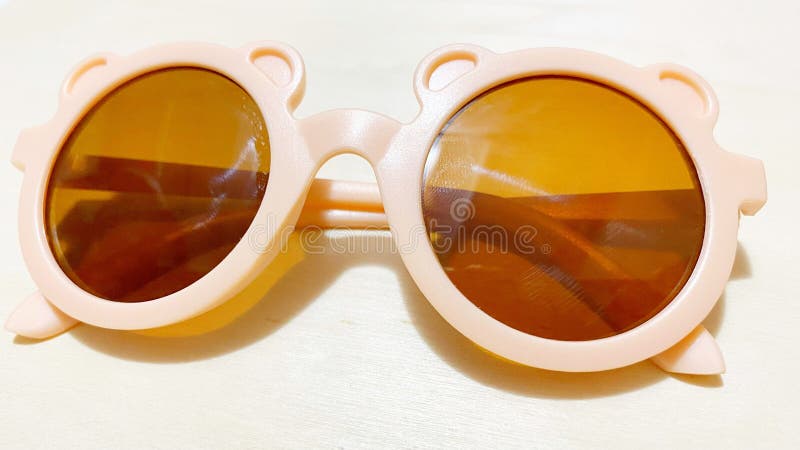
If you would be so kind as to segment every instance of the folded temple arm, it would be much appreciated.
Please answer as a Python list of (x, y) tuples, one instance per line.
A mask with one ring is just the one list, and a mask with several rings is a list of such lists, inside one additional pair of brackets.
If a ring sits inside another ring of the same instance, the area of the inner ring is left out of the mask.
[[(323, 228), (387, 229), (388, 225), (377, 184), (314, 179), (297, 223), (298, 228)], [(143, 193), (152, 192), (152, 184), (141, 182), (141, 174), (158, 170), (161, 186), (160, 193), (191, 197), (209, 195), (204, 181), (224, 169), (207, 168), (178, 164), (152, 163), (101, 157), (91, 157), (94, 169), (85, 176), (71, 180), (61, 187), (72, 188), (89, 188), (114, 192)], [(75, 320), (62, 313), (37, 293), (28, 298), (15, 312), (7, 323), (7, 328), (21, 335), (37, 338), (44, 338), (60, 333), (75, 324)], [(682, 342), (682, 351), (672, 350), (653, 360), (665, 370), (687, 373), (718, 373), (723, 370), (718, 348), (710, 335), (700, 327), (686, 339), (692, 338), (691, 345)], [(604, 268), (614, 277), (626, 276), (619, 267), (596, 252), (586, 251), (586, 243), (556, 222), (548, 221), (545, 216), (535, 225), (565, 244), (575, 247), (573, 251), (584, 253), (597, 265)], [(245, 198), (248, 194), (246, 182), (253, 177), (254, 172), (225, 170), (228, 191), (226, 195), (233, 198)], [(513, 202), (513, 199), (504, 199), (494, 196), (482, 198), (482, 203), (492, 202), (495, 210), (498, 202)], [(264, 177), (264, 182), (269, 175), (257, 173), (256, 177)], [(688, 364), (686, 355), (693, 356)], [(501, 217), (493, 214), (490, 220)], [(234, 213), (233, 220), (240, 220)], [(519, 205), (509, 205), (513, 209)]]
[(342, 227), (362, 229), (388, 229), (388, 222), (384, 212), (380, 193), (377, 184), (360, 182), (338, 181), (323, 179), (315, 179), (311, 186), (305, 203), (297, 223), (297, 228), (315, 227), (324, 228), (337, 228)]

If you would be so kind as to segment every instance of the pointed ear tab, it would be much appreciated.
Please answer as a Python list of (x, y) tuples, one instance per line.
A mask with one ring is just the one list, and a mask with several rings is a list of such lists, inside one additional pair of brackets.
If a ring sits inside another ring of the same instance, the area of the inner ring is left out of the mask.
[(664, 371), (673, 373), (697, 375), (718, 375), (725, 372), (725, 364), (720, 350), (715, 339), (701, 324), (682, 340), (667, 350), (651, 358), (652, 361)]
[(283, 43), (268, 41), (251, 44), (245, 48), (249, 62), (258, 68), (279, 90), (288, 93), (290, 101), (290, 106), (293, 110), (301, 99), (304, 91), (305, 73), (304, 64), (301, 55), (293, 48)]
[(98, 76), (104, 66), (108, 65), (115, 55), (105, 53), (95, 55), (88, 58), (79, 63), (70, 73), (64, 81), (62, 85), (61, 94), (62, 98), (68, 97), (85, 86), (98, 81)]
[(713, 90), (707, 82), (698, 75), (689, 69), (675, 64), (658, 64), (648, 68), (655, 73), (664, 89), (668, 89), (670, 98), (691, 113), (701, 118), (715, 122), (718, 114), (718, 103)]
[(36, 292), (25, 299), (14, 311), (6, 322), (6, 329), (18, 335), (35, 339), (45, 339), (60, 334), (76, 325), (78, 321), (62, 312), (43, 297), (40, 293)]
[(430, 93), (434, 93), (442, 90), (458, 79), (478, 68), (482, 60), (491, 57), (493, 53), (481, 47), (461, 44), (444, 47), (434, 51), (423, 60), (418, 67), (415, 76), (415, 86), (418, 97), (423, 97)]

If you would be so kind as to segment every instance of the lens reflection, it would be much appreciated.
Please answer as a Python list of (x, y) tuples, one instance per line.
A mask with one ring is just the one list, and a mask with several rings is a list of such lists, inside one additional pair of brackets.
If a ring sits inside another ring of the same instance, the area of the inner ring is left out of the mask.
[(612, 336), (633, 328), (657, 314), (677, 295), (692, 272), (702, 246), (705, 218), (704, 202), (696, 170), (683, 146), (668, 126), (640, 102), (617, 90), (595, 82), (571, 77), (550, 76), (529, 78), (503, 85), (483, 94), (462, 108), (444, 127), (430, 151), (425, 168), (423, 192), (423, 212), (432, 245), (449, 280), (477, 307), (508, 326), (532, 335), (566, 341), (589, 340)]
[(187, 287), (214, 268), (241, 239), (256, 214), (267, 184), (270, 160), (269, 140), (263, 116), (253, 99), (231, 79), (206, 69), (183, 67), (150, 72), (121, 85), (96, 104), (75, 127), (62, 148), (51, 173), (46, 195), (45, 216), (47, 237), (55, 258), (66, 275), (84, 290), (105, 299), (123, 302), (140, 302), (159, 298)]

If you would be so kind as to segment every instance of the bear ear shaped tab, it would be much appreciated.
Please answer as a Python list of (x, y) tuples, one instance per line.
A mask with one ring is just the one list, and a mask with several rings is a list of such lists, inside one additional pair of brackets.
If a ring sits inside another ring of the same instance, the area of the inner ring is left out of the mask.
[(303, 60), (299, 53), (289, 45), (272, 41), (264, 41), (251, 44), (244, 48), (250, 63), (257, 67), (275, 87), (286, 94), (290, 111), (295, 109), (299, 104), (304, 93), (305, 83), (305, 69)]
[(718, 114), (718, 102), (714, 91), (704, 79), (688, 68), (674, 64), (657, 64), (647, 68), (655, 73), (663, 88), (669, 90), (669, 97), (688, 113), (715, 124)]
[(439, 91), (457, 79), (474, 69), (477, 62), (475, 56), (469, 53), (455, 54), (447, 55), (448, 57), (436, 62), (434, 66), (430, 68), (426, 78), (426, 88), (432, 91)]
[(414, 77), (414, 84), (417, 97), (421, 100), (429, 95), (442, 91), (454, 82), (477, 69), (483, 60), (490, 58), (495, 54), (486, 49), (478, 46), (463, 44), (456, 44), (437, 49), (424, 58), (418, 67)]
[(94, 82), (97, 82), (97, 76), (103, 67), (107, 66), (113, 59), (115, 55), (108, 53), (97, 54), (83, 60), (71, 71), (62, 84), (61, 93), (61, 99), (65, 98), (80, 90)]

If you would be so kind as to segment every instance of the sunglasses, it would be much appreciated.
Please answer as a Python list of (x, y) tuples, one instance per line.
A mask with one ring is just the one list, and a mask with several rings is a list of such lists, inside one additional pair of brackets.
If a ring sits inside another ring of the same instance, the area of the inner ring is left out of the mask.
[[(628, 365), (650, 358), (665, 371), (694, 374), (722, 374), (725, 366), (717, 344), (701, 323), (719, 298), (733, 266), (740, 213), (752, 216), (766, 201), (766, 179), (761, 161), (721, 150), (711, 135), (719, 107), (710, 86), (691, 71), (677, 65), (630, 66), (608, 57), (579, 50), (546, 48), (499, 54), (471, 45), (444, 46), (424, 59), (413, 77), (420, 113), (408, 124), (364, 110), (340, 109), (298, 119), (292, 115), (304, 92), (304, 65), (297, 51), (282, 44), (264, 41), (239, 49), (200, 44), (161, 45), (129, 56), (97, 55), (80, 64), (65, 80), (56, 117), (43, 126), (23, 131), (13, 152), (13, 163), (25, 173), (21, 194), (19, 231), (24, 259), (39, 291), (24, 301), (9, 318), (7, 328), (19, 335), (40, 339), (56, 335), (81, 322), (110, 329), (141, 330), (177, 324), (214, 311), (254, 281), (284, 249), (296, 229), (386, 229), (418, 288), (451, 325), (479, 346), (514, 362), (557, 371), (599, 371)], [(374, 167), (378, 184), (315, 179), (316, 172), (329, 159), (344, 152), (360, 155)]]

